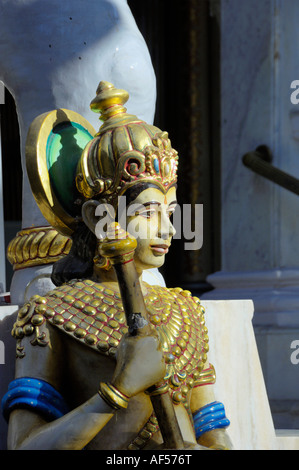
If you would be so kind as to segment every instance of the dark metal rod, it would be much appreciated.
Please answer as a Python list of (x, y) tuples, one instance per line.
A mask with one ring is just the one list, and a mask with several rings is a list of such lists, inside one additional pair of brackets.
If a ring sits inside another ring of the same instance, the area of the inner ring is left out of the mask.
[(263, 152), (256, 149), (256, 151), (248, 153), (243, 156), (242, 160), (245, 166), (249, 168), (256, 173), (264, 177), (273, 182), (299, 196), (299, 180), (296, 178), (273, 166), (270, 162), (265, 160)]

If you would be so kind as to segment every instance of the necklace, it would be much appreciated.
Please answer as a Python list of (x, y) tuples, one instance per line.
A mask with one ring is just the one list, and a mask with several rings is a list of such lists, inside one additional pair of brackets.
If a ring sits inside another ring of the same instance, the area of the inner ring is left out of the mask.
[[(72, 281), (49, 292), (46, 297), (36, 296), (19, 311), (18, 317), (13, 329), (13, 334), (18, 341), (17, 350), (19, 357), (23, 357), (25, 353), (21, 338), (35, 334), (31, 342), (44, 347), (47, 343), (47, 339), (44, 334), (40, 334), (39, 327), (45, 320), (77, 340), (105, 355), (115, 357), (118, 345), (123, 335), (128, 332), (121, 298), (119, 292), (90, 280)], [(147, 286), (148, 293), (145, 298), (150, 324), (157, 330), (162, 344), (166, 365), (166, 371), (164, 388), (169, 391), (174, 403), (182, 403), (187, 407), (187, 394), (195, 386), (207, 380), (206, 375), (202, 372), (207, 359), (208, 343), (208, 337), (204, 317), (204, 310), (197, 298), (191, 296), (190, 292), (177, 288), (171, 289), (155, 286)]]

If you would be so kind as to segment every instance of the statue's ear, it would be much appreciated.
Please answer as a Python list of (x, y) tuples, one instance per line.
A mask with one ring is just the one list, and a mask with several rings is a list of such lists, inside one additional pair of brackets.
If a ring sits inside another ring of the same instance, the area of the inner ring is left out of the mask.
[(84, 222), (89, 229), (91, 231), (95, 234), (98, 239), (102, 239), (106, 237), (108, 227), (110, 223), (115, 221), (115, 211), (112, 205), (94, 200), (88, 200), (83, 204), (82, 209), (82, 217)]
[(92, 200), (88, 200), (83, 204), (82, 209), (82, 217), (84, 222), (90, 230), (94, 233), (95, 233), (95, 229), (96, 225), (99, 220), (99, 216), (97, 215), (96, 214), (96, 210), (99, 205), (99, 201)]

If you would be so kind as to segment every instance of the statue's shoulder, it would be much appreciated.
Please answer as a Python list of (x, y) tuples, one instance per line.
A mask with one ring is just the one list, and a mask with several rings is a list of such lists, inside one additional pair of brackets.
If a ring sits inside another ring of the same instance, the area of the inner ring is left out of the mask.
[(215, 372), (213, 366), (208, 363), (207, 353), (209, 349), (208, 331), (205, 322), (205, 311), (199, 299), (195, 297), (188, 291), (181, 288), (168, 288), (160, 286), (148, 286), (148, 293), (145, 299), (150, 322), (156, 326), (163, 348), (166, 365), (165, 382), (162, 387), (167, 387), (174, 403), (183, 403), (188, 409), (188, 394), (194, 387), (215, 382)]
[(147, 297), (148, 302), (157, 302), (158, 298), (161, 304), (170, 305), (176, 305), (180, 306), (183, 310), (188, 311), (189, 315), (199, 317), (203, 317), (205, 313), (205, 310), (199, 298), (195, 296), (189, 291), (179, 287), (172, 288), (168, 288), (163, 286), (149, 286), (149, 293)]
[[(116, 354), (116, 349), (122, 336), (127, 330), (126, 322), (121, 300), (119, 293), (91, 280), (73, 280), (54, 289), (43, 296), (34, 296), (20, 309), (11, 334), (19, 341), (26, 336), (34, 336), (30, 344), (43, 346), (47, 344), (46, 339), (40, 333), (40, 327), (46, 322), (51, 324), (58, 329), (102, 353), (112, 356)], [(19, 350), (19, 355), (23, 353)]]
[(163, 325), (167, 325), (173, 322), (179, 325), (185, 325), (189, 332), (189, 325), (191, 330), (198, 335), (208, 344), (208, 340), (207, 329), (205, 325), (205, 310), (201, 303), (200, 299), (192, 295), (191, 292), (178, 287), (176, 288), (169, 288), (161, 286), (148, 286), (148, 293), (145, 299), (147, 310), (149, 314), (149, 318), (151, 323), (158, 327)]

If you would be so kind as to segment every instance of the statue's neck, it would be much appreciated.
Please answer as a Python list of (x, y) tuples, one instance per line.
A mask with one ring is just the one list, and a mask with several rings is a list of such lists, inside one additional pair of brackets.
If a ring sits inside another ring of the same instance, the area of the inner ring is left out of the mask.
[[(119, 291), (119, 287), (117, 279), (115, 272), (113, 268), (108, 269), (110, 270), (101, 269), (97, 269), (96, 266), (95, 267), (92, 280), (97, 283), (105, 285), (107, 287), (113, 289), (111, 290)], [(147, 295), (147, 289), (145, 284), (142, 280), (142, 272), (137, 272), (143, 295)]]

